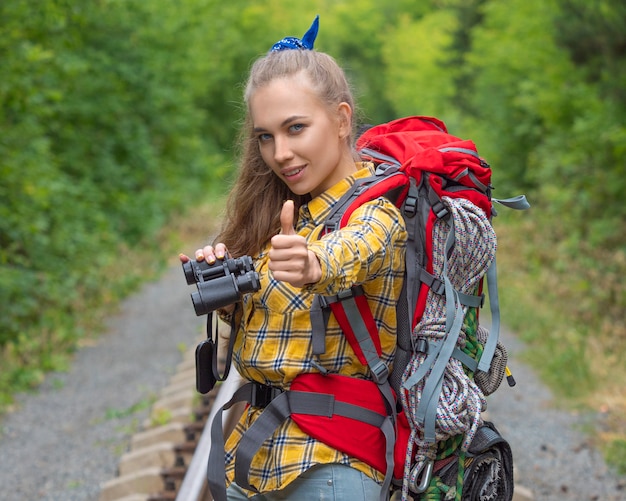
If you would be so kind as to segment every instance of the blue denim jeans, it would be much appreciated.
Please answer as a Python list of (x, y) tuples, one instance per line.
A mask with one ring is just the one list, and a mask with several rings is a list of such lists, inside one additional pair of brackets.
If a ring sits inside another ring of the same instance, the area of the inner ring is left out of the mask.
[[(314, 467), (305, 472), (292, 482), (285, 489), (256, 495), (249, 499), (254, 501), (379, 501), (381, 486), (371, 478), (355, 469), (347, 466), (336, 464), (329, 464)], [(227, 496), (229, 501), (249, 501), (243, 490), (233, 483), (228, 487)]]

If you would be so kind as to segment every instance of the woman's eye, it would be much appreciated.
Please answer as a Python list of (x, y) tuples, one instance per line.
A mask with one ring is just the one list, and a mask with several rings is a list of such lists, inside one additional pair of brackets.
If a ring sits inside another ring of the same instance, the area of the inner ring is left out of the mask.
[(271, 135), (266, 133), (264, 133), (258, 135), (258, 141), (261, 142), (268, 142), (270, 139), (271, 141)]
[(289, 128), (292, 133), (297, 133), (303, 130), (305, 126), (302, 124), (293, 124), (295, 125), (291, 125), (290, 128)]

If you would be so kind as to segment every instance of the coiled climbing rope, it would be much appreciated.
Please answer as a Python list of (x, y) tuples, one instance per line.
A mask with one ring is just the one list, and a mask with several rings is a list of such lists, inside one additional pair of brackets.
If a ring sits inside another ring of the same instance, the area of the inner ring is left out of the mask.
[[(411, 429), (405, 464), (402, 500), (409, 499), (409, 484), (415, 485), (426, 464), (435, 460), (438, 442), (457, 436), (463, 436), (460, 448), (462, 453), (467, 451), (481, 422), (481, 414), (486, 405), (484, 394), (474, 381), (467, 375), (461, 362), (455, 358), (449, 359), (442, 375), (435, 419), (435, 442), (424, 434), (424, 412), (418, 413), (428, 379), (435, 364), (430, 347), (440, 347), (446, 343), (453, 343), (461, 350), (466, 349), (469, 333), (471, 341), (475, 341), (477, 325), (465, 322), (458, 333), (451, 332), (450, 305), (451, 298), (436, 294), (431, 289), (422, 318), (413, 331), (413, 345), (417, 347), (419, 341), (428, 343), (430, 353), (415, 352), (403, 375), (402, 382), (410, 388), (400, 394)], [(495, 232), (483, 211), (467, 200), (444, 197), (443, 201), (450, 213), (450, 221), (438, 220), (433, 227), (433, 274), (438, 277), (447, 276), (454, 291), (469, 295), (475, 294), (484, 275), (494, 259), (497, 244)], [(460, 305), (456, 296), (456, 314), (467, 315), (468, 307)], [(454, 245), (447, 257), (449, 237), (450, 231), (454, 231)], [(449, 338), (456, 335), (456, 339)]]

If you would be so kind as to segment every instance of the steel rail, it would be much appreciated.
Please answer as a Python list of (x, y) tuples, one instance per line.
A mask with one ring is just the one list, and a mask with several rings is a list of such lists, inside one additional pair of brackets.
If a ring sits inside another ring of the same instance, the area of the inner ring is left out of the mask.
[[(228, 402), (234, 393), (241, 385), (243, 381), (236, 370), (231, 370), (227, 378), (221, 385), (213, 402), (202, 433), (182, 483), (176, 497), (176, 501), (203, 501), (212, 499), (207, 489), (206, 475), (208, 458), (211, 445), (211, 425), (216, 414), (223, 405)], [(224, 411), (223, 416), (224, 427), (227, 428), (231, 420), (231, 414), (238, 411), (235, 407)]]

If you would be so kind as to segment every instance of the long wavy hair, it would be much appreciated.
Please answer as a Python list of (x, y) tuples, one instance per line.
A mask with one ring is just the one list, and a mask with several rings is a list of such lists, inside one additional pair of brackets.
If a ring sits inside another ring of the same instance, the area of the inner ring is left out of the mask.
[(257, 139), (254, 135), (249, 103), (252, 96), (257, 89), (267, 85), (275, 78), (287, 77), (303, 72), (309, 79), (321, 102), (328, 106), (329, 111), (335, 110), (342, 101), (348, 103), (353, 111), (352, 134), (346, 138), (346, 147), (352, 150), (354, 131), (354, 118), (355, 106), (352, 91), (343, 70), (330, 55), (312, 50), (284, 50), (269, 53), (255, 61), (251, 68), (244, 94), (246, 114), (239, 136), (238, 176), (228, 198), (222, 228), (216, 240), (225, 243), (231, 255), (237, 257), (243, 255), (256, 256), (280, 229), (279, 215), (284, 201), (290, 199), (294, 200), (296, 215), (300, 206), (310, 200), (310, 195), (296, 195), (275, 174), (262, 159)]

